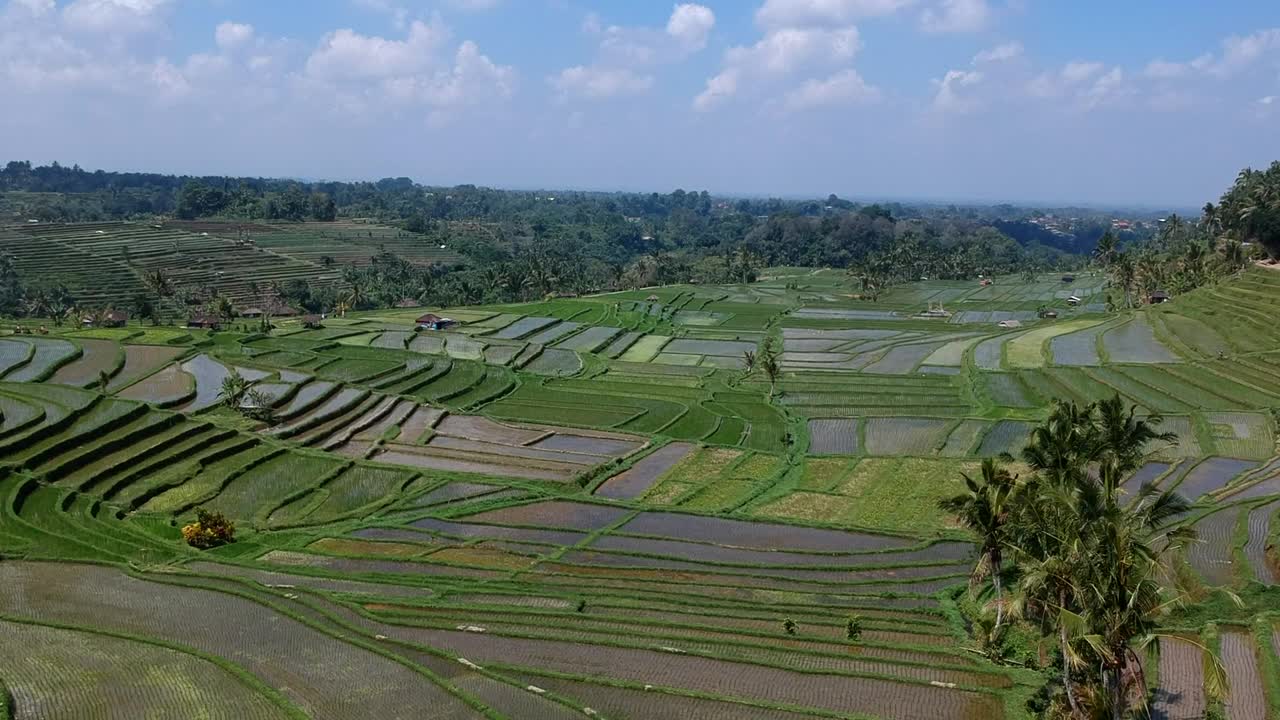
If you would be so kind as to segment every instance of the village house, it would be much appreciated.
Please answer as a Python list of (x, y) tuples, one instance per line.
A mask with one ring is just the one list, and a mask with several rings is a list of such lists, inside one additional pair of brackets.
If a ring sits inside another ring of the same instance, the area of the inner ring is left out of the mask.
[(441, 317), (433, 313), (427, 313), (420, 317), (416, 321), (416, 325), (419, 330), (443, 330), (455, 324), (455, 321), (449, 318)]
[(190, 316), (187, 322), (187, 327), (189, 328), (218, 330), (221, 326), (221, 320), (215, 315), (205, 312), (200, 312)]

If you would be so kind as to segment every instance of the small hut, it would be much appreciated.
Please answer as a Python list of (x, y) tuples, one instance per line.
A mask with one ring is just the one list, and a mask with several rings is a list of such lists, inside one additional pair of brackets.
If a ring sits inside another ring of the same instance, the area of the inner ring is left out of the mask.
[(1161, 304), (1171, 299), (1171, 296), (1165, 291), (1161, 290), (1157, 290), (1150, 295), (1149, 300), (1149, 304)]
[(129, 320), (129, 315), (126, 311), (112, 309), (103, 316), (103, 326), (110, 328), (118, 328), (126, 326)]
[(394, 303), (396, 308), (407, 309), (420, 307), (420, 303), (416, 299), (406, 297)]
[(311, 329), (319, 329), (323, 327), (322, 318), (316, 314), (310, 314), (302, 316), (301, 323), (304, 328)]
[(189, 328), (218, 330), (221, 326), (221, 320), (215, 315), (205, 312), (200, 312), (190, 316), (187, 322), (187, 327)]
[(439, 316), (433, 313), (427, 313), (417, 319), (416, 324), (417, 328), (421, 330), (443, 330), (455, 324), (455, 320)]

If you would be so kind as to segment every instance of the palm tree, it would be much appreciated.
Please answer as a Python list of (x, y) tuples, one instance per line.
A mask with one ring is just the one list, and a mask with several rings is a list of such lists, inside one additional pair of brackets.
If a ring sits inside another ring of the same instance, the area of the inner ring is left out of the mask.
[(1202, 223), (1206, 230), (1212, 235), (1221, 231), (1221, 220), (1218, 208), (1211, 202), (1206, 202), (1202, 210)]
[(237, 373), (232, 373), (223, 378), (219, 394), (219, 398), (226, 407), (234, 409), (238, 409), (245, 394), (247, 388), (247, 384), (244, 378)]
[[(1154, 639), (1157, 619), (1172, 601), (1165, 596), (1160, 553), (1180, 548), (1191, 536), (1191, 530), (1175, 525), (1190, 507), (1186, 500), (1172, 492), (1145, 485), (1133, 502), (1126, 502), (1119, 481), (1142, 463), (1152, 442), (1171, 441), (1172, 434), (1157, 432), (1158, 415), (1142, 419), (1118, 397), (1081, 407), (1071, 403), (1057, 403), (1044, 423), (1035, 429), (1021, 457), (1035, 472), (1010, 501), (1006, 548), (1019, 573), (1017, 612), (1032, 614), (1057, 633), (1063, 660), (1062, 679), (1066, 701), (1074, 718), (1104, 712), (1117, 720), (1129, 712), (1133, 686), (1145, 682), (1132, 646)], [(1072, 669), (1087, 667), (1100, 668), (1103, 686), (1098, 692), (1080, 693)]]
[(348, 290), (344, 297), (344, 302), (350, 309), (357, 309), (368, 300), (367, 290), (361, 278), (353, 277), (350, 281), (350, 285)]
[(161, 297), (167, 297), (173, 293), (173, 284), (171, 279), (163, 269), (156, 269), (156, 270), (145, 273), (143, 279), (148, 288)]
[(236, 309), (232, 300), (224, 295), (219, 295), (211, 302), (211, 310), (214, 314), (225, 322), (230, 322), (236, 317)]
[(1101, 237), (1098, 242), (1093, 253), (1093, 257), (1098, 264), (1104, 269), (1108, 269), (1116, 258), (1118, 250), (1118, 244), (1115, 235), (1108, 229)]
[(781, 376), (782, 368), (779, 354), (774, 345), (774, 337), (768, 336), (764, 340), (760, 351), (756, 359), (756, 363), (765, 374), (769, 381), (770, 387), (769, 397), (772, 399), (776, 393), (776, 383)]
[(1003, 621), (1004, 607), (1002, 591), (1002, 568), (1003, 548), (1007, 541), (1008, 502), (1015, 489), (1017, 478), (988, 458), (982, 462), (980, 482), (962, 473), (967, 489), (965, 493), (940, 501), (940, 508), (954, 515), (979, 537), (980, 560), (973, 570), (973, 581), (979, 581), (989, 572), (995, 593), (996, 615), (993, 637), (997, 636)]
[(1125, 309), (1133, 308), (1132, 295), (1132, 290), (1137, 274), (1137, 270), (1131, 255), (1127, 253), (1118, 253), (1113, 259), (1111, 268), (1112, 276), (1112, 284), (1118, 286), (1123, 294)]

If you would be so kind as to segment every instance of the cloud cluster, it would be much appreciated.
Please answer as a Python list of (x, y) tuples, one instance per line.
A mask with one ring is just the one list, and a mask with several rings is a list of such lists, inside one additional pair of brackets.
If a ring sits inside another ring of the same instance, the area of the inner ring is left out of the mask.
[(922, 12), (920, 20), (922, 30), (929, 33), (958, 33), (975, 32), (986, 27), (992, 14), (991, 8), (987, 4), (986, 0), (943, 0), (937, 8), (927, 8)]
[(582, 25), (583, 32), (598, 38), (598, 56), (592, 63), (568, 67), (547, 79), (561, 103), (571, 100), (598, 100), (643, 94), (655, 86), (654, 67), (681, 62), (704, 48), (716, 22), (714, 12), (706, 6), (685, 2), (674, 7), (664, 27), (635, 27), (614, 25), (604, 26), (598, 14), (588, 15)]
[(384, 110), (419, 110), (424, 118), (441, 121), (447, 112), (511, 97), (516, 81), (514, 69), (494, 63), (471, 41), (455, 42), (439, 17), (413, 21), (396, 37), (366, 35), (350, 29), (334, 29), (309, 48), (305, 42), (261, 37), (250, 24), (226, 20), (212, 29), (212, 50), (172, 60), (157, 50), (167, 43), (167, 29), (174, 3), (170, 0), (75, 0), (60, 7), (51, 0), (11, 0), (0, 12), (0, 92), (11, 89), (51, 97), (76, 91), (129, 96), (167, 108), (186, 103), (219, 110), (223, 106), (258, 107), (269, 104), (278, 109), (291, 105), (308, 112), (335, 112), (342, 116), (375, 114)]
[[(743, 94), (780, 93), (781, 98), (771, 100), (790, 112), (838, 104), (876, 101), (881, 91), (868, 83), (849, 65), (861, 48), (861, 35), (853, 19), (889, 14), (909, 4), (911, 0), (767, 0), (756, 13), (755, 19), (763, 34), (754, 44), (730, 47), (725, 53), (720, 71), (706, 81), (704, 89), (693, 101), (694, 110), (706, 112), (716, 108)], [(809, 75), (797, 83), (793, 79), (798, 75)]]

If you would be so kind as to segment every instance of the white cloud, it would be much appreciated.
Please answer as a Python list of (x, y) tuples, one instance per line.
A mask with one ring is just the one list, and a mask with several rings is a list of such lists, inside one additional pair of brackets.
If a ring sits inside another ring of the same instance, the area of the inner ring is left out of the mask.
[(316, 50), (306, 61), (306, 70), (309, 75), (328, 80), (370, 79), (409, 75), (425, 70), (433, 64), (433, 56), (448, 40), (449, 32), (440, 24), (431, 25), (418, 21), (413, 21), (406, 40), (391, 40), (378, 36), (366, 36), (349, 29), (339, 29), (325, 36)]
[(694, 109), (700, 111), (708, 111), (737, 94), (739, 83), (739, 71), (734, 68), (728, 68), (707, 81), (705, 89), (694, 99), (693, 104)]
[(1205, 54), (1187, 62), (1172, 62), (1159, 58), (1150, 62), (1143, 71), (1144, 76), (1154, 79), (1173, 79), (1183, 77), (1193, 73), (1205, 70), (1213, 64), (1213, 55)]
[(515, 72), (512, 67), (498, 65), (482, 53), (474, 42), (469, 40), (462, 42), (454, 56), (454, 66), (450, 71), (437, 75), (434, 79), (432, 91), (423, 99), (436, 106), (452, 106), (469, 105), (490, 100), (505, 100), (513, 95), (515, 84)]
[(879, 100), (880, 92), (877, 88), (866, 83), (854, 69), (848, 69), (836, 73), (825, 79), (810, 79), (785, 95), (783, 105), (788, 111), (800, 111), (829, 106), (874, 102)]
[(987, 64), (1004, 62), (1018, 58), (1023, 54), (1024, 49), (1021, 43), (1017, 42), (1009, 42), (977, 53), (972, 60), (974, 66)]
[(494, 8), (501, 4), (502, 0), (448, 0), (449, 4), (456, 8), (467, 11), (478, 11), (489, 10)]
[(366, 9), (388, 16), (392, 21), (393, 26), (397, 29), (403, 29), (407, 23), (409, 13), (408, 9), (390, 0), (355, 0), (355, 4)]
[(1060, 75), (1061, 79), (1066, 83), (1071, 84), (1075, 84), (1086, 81), (1104, 69), (1103, 63), (1099, 62), (1072, 61), (1066, 64), (1062, 69)]
[(588, 99), (605, 99), (614, 97), (640, 94), (649, 90), (653, 85), (654, 80), (652, 76), (638, 74), (626, 68), (608, 68), (593, 66), (575, 66), (563, 70), (557, 75), (549, 78), (549, 82), (560, 94), (561, 100), (573, 97)]
[(52, 12), (55, 8), (55, 0), (13, 0), (12, 6), (16, 8), (21, 8), (29, 14), (36, 16), (41, 16)]
[(1268, 53), (1280, 50), (1280, 28), (1273, 28), (1256, 32), (1246, 36), (1232, 36), (1223, 41), (1223, 50), (1221, 59), (1209, 68), (1211, 72), (1220, 75), (1230, 75), (1247, 68)]
[(1091, 108), (1128, 93), (1124, 85), (1124, 76), (1122, 70), (1116, 67), (1097, 79), (1084, 94), (1084, 100), (1087, 107)]
[(222, 22), (215, 28), (215, 41), (218, 47), (225, 51), (233, 50), (243, 46), (253, 38), (254, 30), (251, 25), (231, 22)]
[(756, 21), (762, 28), (786, 28), (820, 26), (830, 27), (848, 25), (859, 19), (889, 15), (913, 4), (916, 0), (766, 0), (764, 4), (756, 13)]
[(633, 67), (681, 61), (705, 47), (708, 35), (715, 24), (715, 14), (707, 7), (696, 4), (676, 4), (664, 28), (617, 26), (602, 27), (600, 18), (594, 14), (588, 15), (583, 24), (584, 33), (600, 35), (600, 57), (596, 64), (614, 67)]
[(1134, 90), (1126, 81), (1123, 71), (1118, 67), (1107, 68), (1105, 64), (1097, 61), (1071, 61), (1056, 72), (1045, 72), (1033, 78), (1026, 88), (1031, 96), (1047, 99), (1065, 99), (1085, 108), (1093, 108), (1133, 94)]
[(1259, 99), (1258, 103), (1265, 106), (1269, 106), (1277, 103), (1280, 99), (1276, 96), (1266, 96)]
[(949, 113), (962, 112), (969, 112), (979, 107), (976, 99), (964, 95), (958, 91), (962, 88), (976, 85), (984, 79), (984, 75), (977, 71), (949, 70), (942, 79), (933, 81), (939, 86), (933, 101), (933, 105), (936, 110)]
[(297, 90), (313, 102), (325, 101), (329, 106), (352, 118), (367, 118), (389, 108), (425, 108), (428, 125), (441, 125), (449, 120), (453, 109), (507, 100), (514, 92), (516, 77), (514, 68), (497, 64), (482, 53), (473, 41), (464, 41), (450, 54), (450, 31), (436, 18), (430, 23), (414, 20), (403, 39), (367, 36), (348, 29), (340, 29), (325, 36), (306, 60)]
[(922, 12), (920, 20), (921, 27), (925, 32), (936, 33), (962, 33), (979, 31), (985, 27), (991, 15), (991, 11), (985, 0), (942, 0), (938, 9), (927, 8)]
[(702, 5), (688, 3), (677, 5), (674, 9), (666, 26), (666, 33), (676, 39), (683, 47), (693, 51), (702, 49), (706, 44), (707, 37), (715, 24), (715, 17), (712, 10)]
[(593, 62), (565, 68), (547, 81), (556, 89), (562, 102), (571, 99), (597, 99), (638, 94), (648, 91), (655, 83), (655, 77), (644, 69), (682, 61), (705, 47), (710, 31), (715, 27), (715, 14), (708, 8), (700, 4), (686, 3), (675, 5), (664, 27), (632, 27), (613, 25), (605, 27), (597, 14), (589, 13), (582, 22), (582, 32), (600, 38), (597, 58)]
[(170, 0), (75, 0), (64, 7), (62, 13), (68, 28), (79, 31), (108, 34), (130, 34), (155, 31), (162, 27), (162, 14), (170, 4)]
[(708, 110), (737, 93), (744, 78), (761, 79), (783, 77), (808, 66), (836, 64), (851, 60), (860, 48), (860, 37), (856, 27), (850, 26), (832, 30), (816, 28), (787, 28), (771, 31), (753, 45), (730, 48), (726, 53), (724, 67), (720, 73), (707, 81), (706, 89), (695, 99), (694, 106), (700, 110)]
[(1228, 77), (1244, 71), (1272, 53), (1280, 55), (1280, 27), (1262, 30), (1243, 36), (1230, 36), (1222, 41), (1222, 51), (1220, 57), (1210, 53), (1205, 53), (1187, 62), (1176, 62), (1158, 58), (1148, 63), (1143, 72), (1144, 76), (1153, 79), (1168, 80), (1184, 78), (1207, 73), (1219, 77)]
[(816, 61), (842, 61), (851, 59), (860, 48), (860, 37), (856, 27), (851, 26), (833, 30), (789, 28), (770, 33), (753, 46), (731, 48), (726, 55), (728, 64), (775, 74), (789, 73), (805, 64)]

